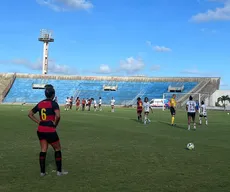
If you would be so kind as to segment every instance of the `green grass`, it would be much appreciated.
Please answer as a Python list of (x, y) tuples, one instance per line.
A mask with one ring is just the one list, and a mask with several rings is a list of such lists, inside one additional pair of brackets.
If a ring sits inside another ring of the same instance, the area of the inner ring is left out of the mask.
[[(62, 145), (64, 169), (69, 170), (69, 176), (57, 177), (55, 173), (54, 155), (50, 147), (47, 158), (47, 169), (48, 175), (40, 179), (39, 172), (38, 155), (40, 151), (39, 144), (36, 134), (36, 125), (27, 118), (28, 106), (22, 112), (20, 106), (10, 106), (0, 105), (1, 134), (0, 139), (0, 192), (38, 192), (42, 191), (55, 192), (111, 192), (162, 192), (195, 192), (230, 192), (230, 117), (225, 112), (209, 111), (209, 126), (202, 125), (197, 127), (197, 131), (187, 131), (185, 111), (179, 111), (176, 117), (177, 128), (169, 126), (170, 118), (169, 111), (154, 110), (150, 117), (152, 121), (150, 125), (145, 126), (136, 121), (136, 113), (134, 109), (116, 109), (116, 113), (110, 113), (108, 108), (102, 112), (62, 111), (62, 118), (58, 131)], [(195, 151), (189, 151), (185, 149), (188, 142), (195, 143)]]

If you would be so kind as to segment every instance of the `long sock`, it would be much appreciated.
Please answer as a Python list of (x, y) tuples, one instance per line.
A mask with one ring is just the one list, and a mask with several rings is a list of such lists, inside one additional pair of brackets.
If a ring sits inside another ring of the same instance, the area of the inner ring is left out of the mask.
[(199, 120), (200, 124), (202, 124), (202, 119), (200, 117)]
[(171, 123), (173, 126), (175, 119), (174, 115), (171, 120)]
[(206, 119), (206, 125), (208, 125), (208, 120), (206, 116), (205, 121)]
[(46, 152), (40, 152), (39, 157), (40, 169), (41, 173), (45, 173), (45, 166), (46, 156)]
[(145, 114), (144, 118), (144, 122), (146, 125), (147, 120), (147, 116)]
[(55, 158), (57, 169), (58, 172), (62, 172), (62, 155), (61, 151), (55, 151)]

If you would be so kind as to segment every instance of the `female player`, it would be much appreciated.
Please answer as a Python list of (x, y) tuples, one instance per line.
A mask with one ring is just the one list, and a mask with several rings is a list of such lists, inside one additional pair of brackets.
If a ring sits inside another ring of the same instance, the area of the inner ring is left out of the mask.
[(76, 110), (78, 111), (80, 107), (80, 98), (78, 96), (76, 99)]
[[(30, 111), (28, 115), (31, 120), (38, 124), (37, 134), (40, 141), (41, 151), (39, 155), (40, 169), (40, 173), (41, 177), (46, 175), (45, 163), (48, 146), (49, 143), (53, 148), (55, 152), (55, 158), (57, 169), (57, 176), (65, 175), (69, 173), (67, 172), (62, 171), (62, 158), (61, 147), (58, 135), (56, 131), (56, 127), (58, 126), (60, 119), (60, 114), (59, 105), (54, 101), (53, 100), (55, 96), (55, 91), (52, 85), (47, 85), (45, 88), (45, 93), (46, 99), (41, 101)], [(38, 111), (39, 113), (40, 119), (38, 119), (34, 116)]]
[(142, 117), (143, 103), (140, 97), (138, 97), (137, 100), (137, 109), (138, 121), (142, 121)]
[(143, 105), (144, 109), (144, 124), (152, 122), (149, 120), (151, 119), (148, 119), (149, 112), (150, 108), (152, 113), (153, 113), (153, 111), (148, 100), (148, 97), (146, 97), (145, 96)]
[(114, 112), (115, 100), (112, 96), (111, 102), (110, 100), (111, 106), (111, 112)]
[(202, 122), (202, 121), (203, 116), (205, 120), (205, 124), (208, 125), (208, 124), (207, 109), (205, 104), (203, 100), (201, 103), (200, 110), (199, 119), (199, 123), (201, 126)]
[(191, 95), (189, 98), (189, 102), (188, 100), (186, 104), (186, 108), (188, 119), (188, 130), (190, 130), (190, 124), (192, 119), (193, 123), (194, 130), (196, 130), (196, 124), (195, 119), (197, 110), (196, 107), (196, 103), (197, 102), (193, 101), (193, 97)]

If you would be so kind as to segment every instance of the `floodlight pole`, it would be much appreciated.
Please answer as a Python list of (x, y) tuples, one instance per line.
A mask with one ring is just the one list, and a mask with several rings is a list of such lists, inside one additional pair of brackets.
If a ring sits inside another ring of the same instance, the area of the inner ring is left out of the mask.
[(42, 74), (44, 75), (48, 73), (48, 52), (49, 44), (50, 42), (54, 42), (54, 38), (52, 37), (53, 35), (51, 31), (50, 30), (42, 29), (40, 31), (40, 35), (38, 39), (38, 41), (42, 42), (44, 43), (43, 50), (43, 55), (42, 70)]

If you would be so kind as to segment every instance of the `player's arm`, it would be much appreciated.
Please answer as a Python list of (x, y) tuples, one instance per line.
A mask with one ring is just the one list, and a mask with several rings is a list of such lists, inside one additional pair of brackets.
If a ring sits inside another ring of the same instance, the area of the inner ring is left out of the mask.
[(188, 111), (188, 103), (186, 103), (186, 111)]
[(57, 103), (53, 103), (53, 109), (55, 113), (55, 119), (54, 123), (55, 127), (57, 127), (60, 121), (60, 112), (59, 105)]
[(39, 111), (38, 106), (37, 104), (32, 110), (31, 109), (28, 115), (29, 118), (33, 121), (38, 124), (40, 123), (40, 120), (35, 117), (34, 115)]
[(152, 113), (153, 113), (153, 110), (151, 106), (150, 108)]

